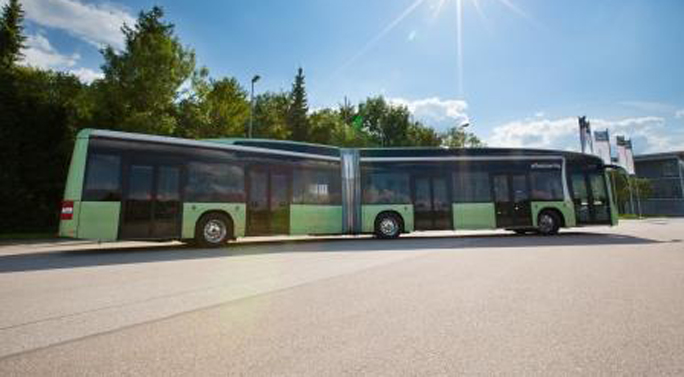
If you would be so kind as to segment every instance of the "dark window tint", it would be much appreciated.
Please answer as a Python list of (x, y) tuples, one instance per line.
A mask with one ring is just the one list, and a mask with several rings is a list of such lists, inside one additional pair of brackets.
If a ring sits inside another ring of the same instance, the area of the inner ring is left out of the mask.
[(551, 170), (547, 171), (532, 171), (530, 174), (530, 178), (532, 194), (532, 200), (549, 200), (562, 201), (564, 196), (561, 172), (557, 170)]
[(363, 188), (363, 202), (366, 204), (406, 204), (410, 203), (409, 188), (409, 175), (406, 173), (370, 173), (365, 176)]
[(592, 193), (595, 204), (599, 204), (596, 202), (600, 202), (604, 205), (608, 198), (606, 189), (605, 180), (603, 175), (595, 174), (590, 174), (589, 176), (591, 188)]
[(131, 200), (148, 201), (152, 199), (153, 173), (153, 166), (132, 165), (130, 168), (127, 198)]
[(321, 170), (301, 169), (294, 171), (293, 178), (293, 203), (298, 204), (339, 204), (341, 199), (341, 193), (340, 175), (339, 171), (329, 170)]
[(164, 201), (176, 201), (180, 200), (180, 192), (179, 188), (180, 184), (180, 173), (178, 168), (172, 167), (159, 167), (159, 173), (157, 192), (157, 200)]
[(682, 189), (680, 180), (677, 178), (675, 179), (653, 179), (649, 181), (652, 191), (650, 195), (651, 198), (666, 199), (682, 199)]
[(454, 192), (454, 202), (491, 202), (491, 193), (489, 175), (485, 172), (459, 172), (453, 174)]
[[(571, 182), (573, 194), (573, 198), (581, 200), (584, 202), (588, 201), (588, 192), (584, 174), (573, 174), (571, 177)], [(587, 203), (582, 203), (585, 204)]]
[(493, 177), (493, 183), (494, 190), (495, 202), (500, 203), (505, 203), (510, 202), (509, 188), (508, 183), (508, 177), (505, 175), (498, 175)]
[(234, 201), (239, 202), (244, 201), (244, 173), (242, 167), (221, 163), (191, 162), (188, 166), (188, 180), (186, 190), (186, 201), (191, 202), (230, 202)]
[(512, 182), (513, 202), (517, 203), (529, 200), (529, 195), (527, 183), (527, 179), (525, 175), (512, 175)]
[(120, 200), (120, 157), (115, 155), (97, 154), (91, 154), (88, 161), (87, 172), (83, 197), (85, 201), (116, 201)]

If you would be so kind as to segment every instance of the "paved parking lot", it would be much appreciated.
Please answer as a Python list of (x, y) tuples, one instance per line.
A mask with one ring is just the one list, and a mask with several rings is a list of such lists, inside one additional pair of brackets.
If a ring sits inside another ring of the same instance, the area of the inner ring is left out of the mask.
[(77, 242), (0, 246), (0, 375), (153, 374), (247, 374), (252, 375), (395, 374), (684, 374), (684, 219), (651, 219), (621, 222), (620, 226), (568, 230), (557, 237), (517, 236), (504, 232), (482, 233), (425, 233), (390, 241), (361, 238), (315, 239), (241, 242), (219, 250), (196, 249), (177, 244), (93, 244)]

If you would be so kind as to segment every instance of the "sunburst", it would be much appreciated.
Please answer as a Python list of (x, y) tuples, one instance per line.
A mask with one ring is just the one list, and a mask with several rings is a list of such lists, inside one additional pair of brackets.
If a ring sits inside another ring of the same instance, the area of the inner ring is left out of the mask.
[[(454, 3), (456, 10), (456, 23), (457, 81), (458, 95), (462, 98), (464, 94), (463, 41), (463, 32), (464, 2), (471, 4), (487, 29), (488, 20), (481, 4), (482, 0), (431, 0), (430, 6), (432, 10), (432, 17), (436, 19), (442, 14), (450, 3)], [(415, 0), (396, 17), (390, 22), (373, 37), (364, 44), (362, 48), (336, 70), (333, 76), (336, 76), (359, 59), (369, 51), (397, 26), (428, 0)], [(511, 0), (492, 0), (499, 3), (512, 12), (534, 23), (534, 20), (524, 11)]]

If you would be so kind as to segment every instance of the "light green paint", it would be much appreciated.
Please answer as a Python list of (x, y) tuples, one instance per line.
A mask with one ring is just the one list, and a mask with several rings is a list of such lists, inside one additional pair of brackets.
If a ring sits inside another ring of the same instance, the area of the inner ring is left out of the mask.
[(74, 201), (74, 212), (71, 220), (60, 220), (59, 229), (59, 236), (62, 237), (73, 238), (77, 238), (78, 222), (80, 208), (81, 202), (79, 201)]
[(531, 204), (532, 214), (532, 218), (533, 226), (537, 228), (537, 221), (539, 213), (545, 209), (557, 209), (563, 215), (565, 222), (565, 227), (572, 227), (576, 226), (576, 220), (574, 208), (572, 201), (554, 201), (534, 202), (534, 200)]
[(118, 237), (118, 230), (120, 211), (121, 206), (119, 202), (81, 202), (78, 219), (77, 238), (84, 239), (91, 239), (103, 241), (115, 241)]
[(460, 230), (469, 229), (473, 230), (480, 229), (496, 229), (496, 216), (494, 203), (453, 203), (452, 205), (453, 221), (455, 229)]
[(64, 200), (81, 200), (81, 196), (82, 192), (86, 162), (90, 130), (82, 130), (77, 136), (71, 158), (64, 194)]
[(246, 205), (243, 203), (184, 203), (183, 209), (182, 239), (189, 239), (194, 238), (196, 223), (203, 214), (210, 211), (220, 211), (228, 213), (232, 218), (234, 225), (234, 237), (242, 237), (245, 235), (246, 213)]
[(338, 234), (342, 233), (342, 206), (332, 205), (312, 205), (296, 204), (290, 206), (290, 234), (294, 235), (317, 234)]
[(374, 231), (375, 220), (378, 214), (384, 211), (394, 211), (398, 213), (402, 216), (404, 223), (404, 228), (405, 232), (412, 232), (414, 229), (413, 205), (409, 204), (376, 204), (372, 205), (361, 205), (362, 225), (362, 233), (373, 233)]
[(610, 206), (611, 224), (613, 226), (618, 225), (618, 219), (619, 217), (616, 204), (613, 195), (613, 189), (611, 180), (608, 172), (605, 172), (604, 175), (606, 183), (608, 190), (608, 194)]

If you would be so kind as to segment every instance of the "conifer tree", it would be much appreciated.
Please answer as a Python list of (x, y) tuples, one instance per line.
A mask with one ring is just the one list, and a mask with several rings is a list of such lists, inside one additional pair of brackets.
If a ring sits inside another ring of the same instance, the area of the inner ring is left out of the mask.
[(22, 56), (21, 50), (24, 46), (26, 38), (23, 34), (23, 26), (24, 12), (18, 0), (10, 0), (2, 9), (2, 16), (0, 19), (0, 66), (4, 69), (12, 67), (19, 61)]
[(307, 141), (309, 137), (308, 106), (305, 85), (305, 77), (303, 73), (303, 69), (300, 67), (294, 81), (290, 95), (290, 100), (287, 117), (287, 123), (291, 131), (291, 136), (294, 141)]

